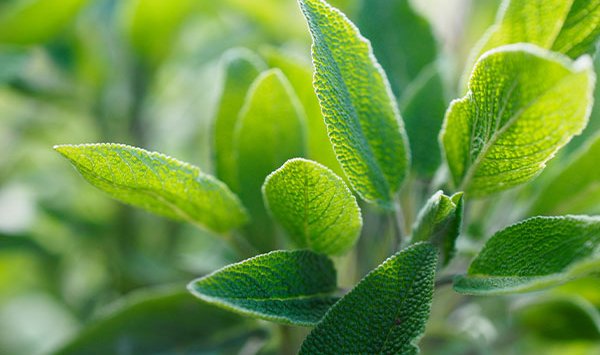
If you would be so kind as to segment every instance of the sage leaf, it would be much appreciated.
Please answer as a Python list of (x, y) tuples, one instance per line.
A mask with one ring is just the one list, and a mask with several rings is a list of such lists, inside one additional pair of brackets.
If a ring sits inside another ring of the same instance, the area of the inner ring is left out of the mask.
[(268, 176), (262, 188), (264, 198), (268, 209), (275, 218), (287, 232), (298, 247), (307, 248), (319, 253), (330, 254), (341, 254), (350, 249), (358, 239), (362, 225), (361, 213), (355, 198), (342, 180), (329, 169), (322, 165), (312, 161), (297, 158), (287, 161), (283, 166)]
[(419, 213), (412, 228), (411, 243), (423, 241), (429, 241), (439, 248), (441, 256), (440, 261), (443, 267), (452, 259), (455, 253), (455, 243), (460, 233), (462, 223), (463, 207), (463, 194), (460, 192), (453, 195), (451, 197), (444, 195), (442, 191), (438, 191), (429, 199)]
[(239, 191), (239, 183), (237, 176), (235, 156), (233, 143), (236, 123), (247, 93), (251, 84), (267, 66), (257, 55), (246, 49), (236, 48), (225, 53), (222, 58), (224, 74), (222, 90), (214, 120), (214, 127), (213, 150), (216, 176), (224, 182), (234, 191)]
[(598, 169), (598, 157), (600, 157), (600, 136), (596, 136), (586, 145), (569, 161), (564, 169), (555, 177), (542, 190), (534, 202), (530, 210), (532, 214), (555, 215), (567, 213), (600, 213), (600, 169)]
[(575, 135), (580, 133), (587, 123), (591, 108), (595, 77), (590, 58), (585, 56), (574, 62), (563, 56), (549, 52), (528, 44), (516, 44), (498, 48), (489, 52), (478, 61), (469, 82), (469, 91), (463, 98), (453, 101), (448, 109), (440, 137), (454, 184), (471, 196), (482, 196), (510, 188), (530, 180), (539, 174), (549, 159)]
[(138, 291), (122, 300), (108, 311), (94, 319), (73, 338), (52, 354), (61, 355), (120, 354), (179, 353), (211, 353), (216, 347), (236, 353), (244, 346), (244, 340), (251, 338), (265, 338), (266, 334), (248, 321), (232, 313), (207, 305), (199, 304), (195, 298), (184, 290), (167, 288), (163, 289)]
[(500, 294), (531, 291), (560, 284), (598, 270), (600, 263), (600, 217), (580, 216), (568, 216), (560, 217), (534, 217), (508, 227), (496, 233), (487, 243), (471, 264), (466, 275), (457, 278), (453, 286), (457, 292), (470, 294)]
[(305, 250), (295, 251), (275, 251), (248, 259), (236, 264), (229, 265), (211, 274), (191, 282), (188, 286), (189, 291), (201, 300), (225, 309), (251, 317), (263, 319), (280, 323), (304, 326), (314, 326), (338, 299), (329, 295), (336, 290), (336, 273), (332, 263), (327, 257)]
[(186, 221), (220, 233), (239, 227), (247, 221), (247, 215), (239, 200), (224, 183), (209, 175), (201, 172), (199, 168), (159, 153), (146, 151), (142, 149), (120, 144), (85, 144), (81, 145), (58, 145), (53, 148), (70, 161), (86, 180), (112, 197), (123, 202), (172, 219)]
[(505, 0), (496, 22), (482, 39), (476, 49), (475, 59), (488, 50), (504, 45), (522, 42), (532, 43), (541, 47), (565, 54), (573, 58), (592, 51), (600, 31), (600, 0), (532, 0), (528, 1), (512, 0)]
[(293, 90), (288, 81), (279, 69), (271, 69), (262, 73), (252, 85), (248, 93), (236, 127), (235, 145), (238, 179), (240, 183), (240, 197), (250, 212), (252, 221), (247, 230), (251, 243), (261, 251), (269, 251), (275, 249), (274, 227), (266, 210), (262, 199), (261, 188), (266, 176), (279, 167), (286, 161), (291, 158), (304, 156), (305, 150), (305, 124), (304, 113)]
[(386, 209), (393, 209), (393, 197), (400, 187), (409, 165), (409, 150), (404, 130), (395, 100), (384, 72), (374, 57), (369, 42), (361, 36), (357, 28), (339, 11), (322, 0), (300, 0), (300, 6), (306, 18), (313, 39), (312, 56), (315, 69), (314, 78), (314, 85), (323, 113), (329, 137), (339, 162), (353, 189), (364, 200)]
[(430, 243), (417, 243), (403, 250), (391, 257), (365, 277), (357, 286), (330, 309), (322, 320), (308, 336), (302, 345), (300, 354), (416, 354), (418, 350), (416, 344), (425, 329), (425, 325), (429, 316), (434, 284), (434, 277), (437, 260), (435, 248)]
[(375, 55), (388, 76), (392, 88), (396, 96), (401, 96), (404, 90), (412, 81), (416, 79), (425, 68), (436, 60), (437, 54), (437, 44), (431, 27), (427, 20), (414, 11), (409, 1), (403, 0), (360, 0), (356, 23), (362, 34), (370, 40)]

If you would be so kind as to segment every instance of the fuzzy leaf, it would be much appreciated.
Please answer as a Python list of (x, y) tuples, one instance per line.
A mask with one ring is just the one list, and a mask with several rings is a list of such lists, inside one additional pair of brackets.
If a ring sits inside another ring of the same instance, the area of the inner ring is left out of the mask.
[(369, 42), (362, 37), (355, 26), (338, 10), (333, 8), (323, 0), (300, 0), (300, 6), (307, 20), (313, 41), (312, 56), (315, 69), (314, 86), (321, 105), (329, 136), (338, 160), (353, 189), (366, 201), (387, 209), (393, 209), (393, 196), (399, 189), (409, 164), (409, 153), (403, 125), (392, 93), (385, 74), (373, 55)]
[(469, 294), (498, 294), (531, 291), (563, 283), (573, 278), (586, 275), (597, 270), (600, 265), (600, 217), (578, 216), (565, 216), (563, 217), (534, 217), (508, 227), (498, 232), (487, 242), (482, 250), (470, 265), (467, 275), (456, 279), (454, 287), (456, 291)]
[(429, 199), (419, 213), (415, 222), (412, 228), (412, 234), (411, 243), (423, 241), (430, 241), (440, 249), (442, 265), (447, 265), (455, 253), (455, 243), (460, 233), (462, 223), (463, 205), (463, 194), (460, 192), (453, 195), (451, 197), (444, 195), (442, 191), (438, 191)]
[(437, 261), (435, 248), (428, 243), (419, 243), (405, 249), (391, 257), (365, 277), (357, 286), (330, 309), (323, 319), (304, 341), (300, 354), (416, 354), (418, 350), (416, 343), (424, 331), (429, 314), (433, 291), (435, 270)]
[(469, 195), (480, 196), (507, 189), (530, 180), (539, 174), (549, 159), (575, 135), (580, 133), (587, 123), (591, 107), (595, 77), (590, 59), (587, 55), (574, 62), (563, 56), (549, 52), (528, 44), (517, 44), (498, 48), (489, 52), (478, 61), (469, 82), (469, 91), (465, 97), (452, 102), (446, 114), (441, 140), (454, 183)]
[(489, 30), (476, 48), (475, 59), (488, 50), (504, 45), (522, 42), (532, 43), (541, 47), (565, 54), (573, 58), (592, 51), (600, 31), (600, 0), (505, 0), (502, 6), (502, 10), (495, 25)]
[(126, 203), (172, 219), (187, 221), (217, 232), (224, 232), (240, 226), (247, 221), (247, 216), (244, 208), (236, 196), (223, 183), (211, 176), (201, 172), (199, 168), (159, 153), (146, 151), (142, 149), (120, 144), (85, 144), (81, 145), (60, 145), (53, 148), (69, 160), (87, 181), (112, 197)]
[(316, 252), (328, 254), (340, 254), (345, 252), (353, 246), (358, 238), (362, 227), (362, 220), (361, 213), (355, 198), (342, 180), (330, 170), (318, 163), (303, 159), (291, 159), (280, 168), (268, 176), (263, 186), (263, 195), (268, 208), (277, 221), (281, 224), (292, 238), (297, 246), (310, 249)]
[(279, 69), (271, 69), (262, 73), (252, 85), (248, 93), (237, 124), (235, 140), (235, 147), (238, 177), (240, 184), (240, 197), (250, 212), (252, 221), (247, 230), (251, 242), (263, 252), (275, 249), (274, 228), (265, 208), (262, 198), (261, 187), (267, 175), (279, 167), (286, 161), (291, 158), (303, 156), (305, 151), (304, 114), (296, 96), (288, 81)]
[(216, 347), (236, 353), (243, 347), (244, 341), (251, 337), (265, 338), (265, 333), (250, 326), (249, 322), (238, 316), (207, 305), (198, 304), (197, 300), (188, 293), (178, 288), (177, 290), (159, 290), (139, 291), (121, 300), (119, 304), (95, 319), (62, 347), (53, 354), (61, 355), (94, 355), (109, 354), (124, 355), (128, 354), (183, 353), (211, 353)]
[(598, 136), (589, 143), (583, 147), (577, 155), (569, 161), (568, 165), (554, 178), (549, 183), (541, 192), (535, 201), (531, 209), (532, 214), (554, 215), (568, 213), (600, 213), (600, 170), (597, 165), (600, 154), (600, 136)]
[(242, 49), (234, 49), (227, 52), (223, 57), (224, 76), (222, 92), (214, 120), (214, 141), (213, 141), (216, 176), (223, 181), (235, 191), (239, 191), (239, 183), (237, 177), (236, 165), (233, 142), (236, 123), (250, 85), (266, 67), (259, 57), (248, 50)]
[(315, 325), (338, 299), (328, 295), (336, 290), (336, 273), (332, 263), (327, 257), (305, 250), (275, 251), (248, 259), (239, 263), (230, 265), (211, 274), (191, 282), (188, 286), (189, 291), (202, 300), (220, 307), (248, 316), (286, 324), (309, 326)]

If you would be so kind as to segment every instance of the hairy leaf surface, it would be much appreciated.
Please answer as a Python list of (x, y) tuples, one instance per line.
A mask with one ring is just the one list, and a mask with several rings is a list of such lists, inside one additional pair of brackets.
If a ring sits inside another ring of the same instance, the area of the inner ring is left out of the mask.
[(577, 57), (592, 50), (600, 32), (600, 0), (505, 0), (496, 23), (486, 34), (476, 49), (477, 53), (475, 59), (488, 50), (504, 45), (522, 42), (530, 43), (565, 54), (573, 58)]
[(508, 227), (498, 232), (487, 242), (482, 250), (470, 265), (467, 275), (456, 280), (454, 288), (457, 292), (472, 294), (496, 294), (531, 291), (563, 283), (570, 279), (597, 271), (600, 264), (600, 217), (578, 216), (567, 216), (563, 217), (534, 217)]
[(323, 0), (300, 0), (300, 6), (307, 20), (313, 41), (312, 56), (315, 69), (314, 86), (321, 105), (329, 136), (338, 160), (353, 189), (365, 200), (387, 209), (393, 209), (393, 196), (399, 189), (409, 164), (409, 153), (403, 125), (392, 93), (385, 74), (373, 55), (369, 42), (362, 37), (356, 27), (338, 10), (333, 8)]
[(437, 260), (435, 248), (430, 243), (419, 243), (405, 249), (391, 257), (365, 277), (357, 286), (330, 309), (323, 319), (304, 341), (300, 354), (416, 354), (418, 350), (416, 343), (425, 329), (425, 325), (429, 316), (434, 284), (434, 277)]
[(202, 300), (220, 307), (248, 316), (291, 325), (311, 326), (317, 323), (325, 313), (338, 299), (329, 295), (336, 290), (336, 273), (332, 263), (327, 257), (305, 250), (275, 251), (248, 259), (239, 263), (227, 266), (209, 275), (191, 282), (188, 286), (189, 291)]
[(250, 212), (252, 221), (247, 230), (251, 241), (261, 251), (274, 250), (274, 232), (272, 223), (266, 211), (262, 198), (261, 187), (267, 175), (279, 167), (286, 161), (291, 158), (303, 156), (305, 151), (305, 137), (304, 114), (296, 96), (288, 81), (279, 69), (271, 69), (262, 73), (252, 85), (247, 95), (236, 129), (236, 156), (238, 177), (240, 184), (240, 197)]
[(267, 337), (264, 332), (251, 327), (249, 322), (236, 315), (208, 305), (199, 304), (193, 296), (183, 290), (142, 290), (121, 300), (119, 304), (95, 319), (54, 354), (66, 355), (115, 354), (119, 355), (132, 354), (167, 353), (205, 353), (213, 351), (215, 347), (238, 353), (250, 336), (261, 338)]
[(478, 61), (469, 82), (469, 90), (465, 97), (452, 102), (446, 114), (445, 122), (440, 137), (455, 185), (470, 195), (479, 196), (507, 189), (530, 180), (539, 174), (549, 159), (575, 135), (580, 133), (586, 125), (591, 108), (595, 77), (590, 59), (587, 55), (574, 62), (563, 56), (549, 52), (529, 44), (517, 44), (498, 48), (489, 52)]
[(411, 242), (430, 241), (439, 248), (441, 255), (441, 259), (442, 265), (446, 265), (451, 260), (455, 253), (455, 243), (460, 233), (462, 223), (463, 205), (463, 194), (459, 192), (451, 196), (451, 197), (444, 195), (442, 191), (438, 191), (429, 199), (419, 213), (415, 222), (412, 228), (412, 235)]
[(217, 177), (223, 181), (235, 191), (239, 191), (239, 184), (237, 176), (235, 156), (233, 143), (236, 124), (247, 93), (252, 83), (266, 67), (259, 57), (248, 50), (242, 49), (234, 49), (227, 52), (223, 57), (224, 74), (222, 92), (214, 120), (213, 152), (215, 161), (215, 169)]
[(247, 221), (247, 214), (237, 197), (230, 191), (226, 185), (213, 177), (201, 172), (199, 168), (159, 153), (146, 151), (142, 149), (120, 144), (85, 144), (81, 145), (63, 145), (55, 146), (56, 150), (70, 161), (86, 180), (115, 199), (166, 217), (190, 222), (217, 232), (224, 232), (240, 226)]
[(303, 159), (291, 159), (280, 168), (268, 176), (263, 186), (263, 195), (268, 208), (277, 221), (281, 224), (292, 238), (297, 246), (310, 249), (316, 252), (328, 254), (340, 254), (350, 249), (355, 243), (359, 236), (362, 225), (361, 213), (355, 198), (342, 180), (330, 170), (318, 163)]
[(589, 143), (583, 147), (577, 155), (569, 161), (565, 169), (549, 182), (535, 201), (531, 209), (532, 214), (554, 215), (568, 213), (600, 213), (600, 170), (598, 167), (598, 159), (600, 156), (600, 136), (598, 136)]

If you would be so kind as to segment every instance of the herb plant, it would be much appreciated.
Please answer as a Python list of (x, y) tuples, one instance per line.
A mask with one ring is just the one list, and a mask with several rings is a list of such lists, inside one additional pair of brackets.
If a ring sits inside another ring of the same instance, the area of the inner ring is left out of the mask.
[[(162, 216), (192, 224), (230, 242), (241, 261), (189, 282), (187, 290), (198, 299), (178, 292), (138, 301), (84, 331), (58, 353), (113, 353), (120, 349), (120, 334), (127, 334), (127, 348), (134, 352), (159, 351), (213, 351), (227, 353), (250, 336), (266, 339), (257, 353), (297, 352), (304, 354), (410, 354), (419, 352), (419, 342), (425, 334), (424, 350), (435, 352), (427, 324), (438, 293), (450, 291), (461, 302), (477, 302), (479, 296), (518, 294), (555, 287), (577, 279), (597, 280), (600, 264), (600, 217), (577, 214), (600, 212), (597, 158), (600, 153), (600, 139), (585, 131), (587, 141), (566, 165), (560, 150), (585, 129), (591, 116), (596, 79), (592, 57), (600, 30), (600, 0), (505, 1), (495, 23), (473, 50), (453, 101), (446, 107), (447, 79), (436, 57), (436, 46), (428, 26), (405, 1), (367, 0), (356, 25), (324, 0), (298, 0), (312, 38), (313, 82), (305, 68), (270, 48), (258, 54), (245, 50), (231, 50), (224, 58), (224, 83), (212, 128), (214, 174), (162, 154), (120, 144), (59, 145), (54, 147), (93, 185), (118, 200)], [(189, 334), (168, 333), (169, 325), (186, 311), (204, 320), (206, 330), (190, 324)], [(134, 316), (141, 308), (162, 307), (155, 329)], [(378, 29), (399, 18), (409, 24), (405, 33), (391, 33)], [(554, 313), (541, 292), (520, 299)], [(568, 307), (600, 317), (587, 300), (582, 299)], [(424, 32), (430, 43), (411, 43), (411, 30)], [(587, 329), (599, 340), (600, 322), (591, 322)], [(150, 332), (158, 338), (146, 342), (131, 329), (138, 328), (139, 334)], [(549, 163), (552, 174), (536, 180)], [(236, 324), (245, 330), (231, 337)], [(251, 319), (240, 321), (234, 312)], [(130, 324), (115, 319), (131, 317)], [(444, 317), (434, 310), (432, 317)]]

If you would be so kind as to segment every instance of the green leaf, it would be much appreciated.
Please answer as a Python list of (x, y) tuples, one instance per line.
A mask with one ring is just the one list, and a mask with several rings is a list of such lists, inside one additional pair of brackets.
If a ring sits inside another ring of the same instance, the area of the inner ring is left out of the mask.
[(499, 294), (530, 291), (552, 286), (568, 281), (573, 278), (584, 276), (598, 270), (600, 263), (600, 217), (578, 216), (566, 216), (562, 217), (534, 217), (508, 227), (498, 232), (487, 242), (482, 250), (470, 265), (467, 275), (457, 278), (454, 285), (456, 291), (469, 294)]
[(437, 44), (430, 25), (425, 18), (416, 13), (411, 6), (410, 1), (404, 0), (361, 0), (356, 22), (363, 35), (370, 40), (375, 54), (389, 78), (392, 89), (397, 96), (401, 96), (404, 90), (427, 66), (435, 61), (437, 56)]
[(333, 8), (322, 0), (300, 0), (300, 6), (307, 20), (313, 41), (312, 52), (313, 63), (315, 68), (314, 85), (323, 113), (329, 136), (338, 160), (353, 189), (366, 201), (387, 209), (393, 209), (393, 197), (400, 187), (409, 164), (409, 154), (403, 124), (385, 74), (373, 55), (369, 42), (361, 36), (356, 27), (338, 10)]
[(527, 1), (515, 0), (506, 0), (495, 24), (482, 39), (475, 50), (474, 60), (488, 50), (504, 45), (522, 42), (530, 43), (565, 54), (573, 58), (592, 51), (600, 31), (600, 0), (531, 0)]
[(457, 193), (451, 196), (451, 197), (444, 195), (442, 191), (438, 191), (429, 199), (419, 213), (412, 229), (411, 243), (423, 241), (429, 241), (440, 249), (441, 257), (441, 262), (444, 267), (453, 257), (455, 253), (455, 243), (460, 233), (462, 223), (463, 207), (463, 196), (462, 192)]
[(213, 145), (216, 176), (228, 185), (235, 191), (239, 190), (233, 144), (235, 129), (239, 113), (244, 103), (245, 98), (251, 84), (266, 67), (265, 63), (255, 54), (248, 50), (237, 48), (224, 53), (222, 60), (224, 71), (223, 85), (220, 99), (214, 120), (214, 138)]
[(248, 259), (239, 263), (230, 265), (211, 274), (191, 282), (188, 286), (189, 291), (205, 302), (248, 316), (286, 324), (305, 326), (314, 326), (338, 299), (328, 295), (336, 290), (336, 273), (332, 263), (327, 257), (305, 250), (275, 251)]
[(275, 218), (284, 228), (294, 241), (296, 245), (302, 248), (308, 248), (318, 253), (331, 254), (340, 254), (346, 252), (354, 245), (358, 238), (362, 227), (362, 220), (361, 213), (355, 198), (342, 180), (330, 170), (324, 166), (315, 162), (303, 159), (293, 159), (288, 161), (280, 168), (268, 176), (262, 188), (263, 194), (267, 207)]
[(327, 135), (327, 131), (319, 103), (312, 84), (312, 69), (309, 63), (305, 63), (278, 52), (271, 48), (261, 52), (266, 59), (268, 66), (279, 68), (289, 80), (300, 100), (306, 113), (306, 120), (308, 137), (307, 142), (307, 156), (333, 170), (336, 174), (341, 175), (343, 172), (336, 158), (331, 144)]
[(521, 332), (528, 332), (553, 341), (560, 340), (600, 340), (600, 313), (594, 306), (581, 297), (561, 297), (553, 296), (534, 299), (519, 305), (514, 310), (515, 317), (517, 325), (521, 328)]
[(286, 161), (291, 158), (303, 156), (305, 149), (305, 138), (304, 113), (293, 90), (285, 77), (279, 69), (271, 69), (262, 73), (252, 85), (248, 93), (236, 127), (235, 144), (238, 178), (240, 185), (240, 197), (251, 214), (252, 222), (248, 227), (249, 239), (261, 251), (273, 250), (275, 246), (274, 233), (274, 228), (265, 208), (262, 198), (261, 188), (266, 176), (279, 167)]
[(430, 179), (442, 162), (442, 156), (438, 137), (441, 129), (447, 105), (447, 101), (445, 97), (443, 81), (439, 66), (435, 63), (423, 70), (419, 76), (407, 87), (400, 102), (400, 109), (405, 122), (407, 133), (410, 139), (410, 148), (412, 155), (412, 168), (419, 176)]
[(428, 243), (419, 243), (405, 249), (391, 257), (370, 273), (349, 293), (334, 305), (303, 343), (300, 354), (416, 354), (418, 350), (416, 344), (425, 329), (425, 325), (429, 316), (434, 284), (434, 277), (437, 261), (435, 249)]
[(239, 351), (250, 336), (264, 338), (264, 332), (252, 328), (248, 322), (234, 314), (203, 304), (199, 304), (194, 297), (178, 288), (177, 290), (155, 290), (139, 292), (122, 300), (110, 310), (87, 325), (71, 340), (54, 354), (60, 355), (91, 354), (114, 354), (121, 355), (132, 354), (169, 353), (186, 354), (211, 353), (217, 348), (221, 350), (218, 354), (233, 354)]
[(600, 169), (598, 169), (598, 158), (600, 155), (600, 136), (597, 137), (583, 147), (575, 157), (571, 158), (562, 172), (552, 179), (535, 200), (530, 210), (532, 214), (554, 215), (568, 213), (600, 213)]
[(87, 181), (112, 197), (126, 203), (169, 218), (190, 222), (217, 232), (224, 232), (240, 226), (247, 221), (247, 216), (244, 208), (236, 196), (223, 183), (211, 176), (201, 172), (199, 168), (159, 153), (146, 151), (142, 149), (120, 144), (85, 144), (81, 145), (60, 145), (53, 148), (69, 160)]
[(469, 195), (480, 196), (507, 189), (530, 180), (539, 174), (549, 159), (575, 135), (580, 133), (587, 123), (591, 108), (595, 78), (590, 58), (586, 56), (574, 62), (563, 56), (549, 52), (528, 44), (517, 44), (503, 47), (490, 51), (479, 60), (469, 81), (469, 90), (465, 97), (452, 102), (446, 114), (444, 125), (440, 137), (455, 185)]

